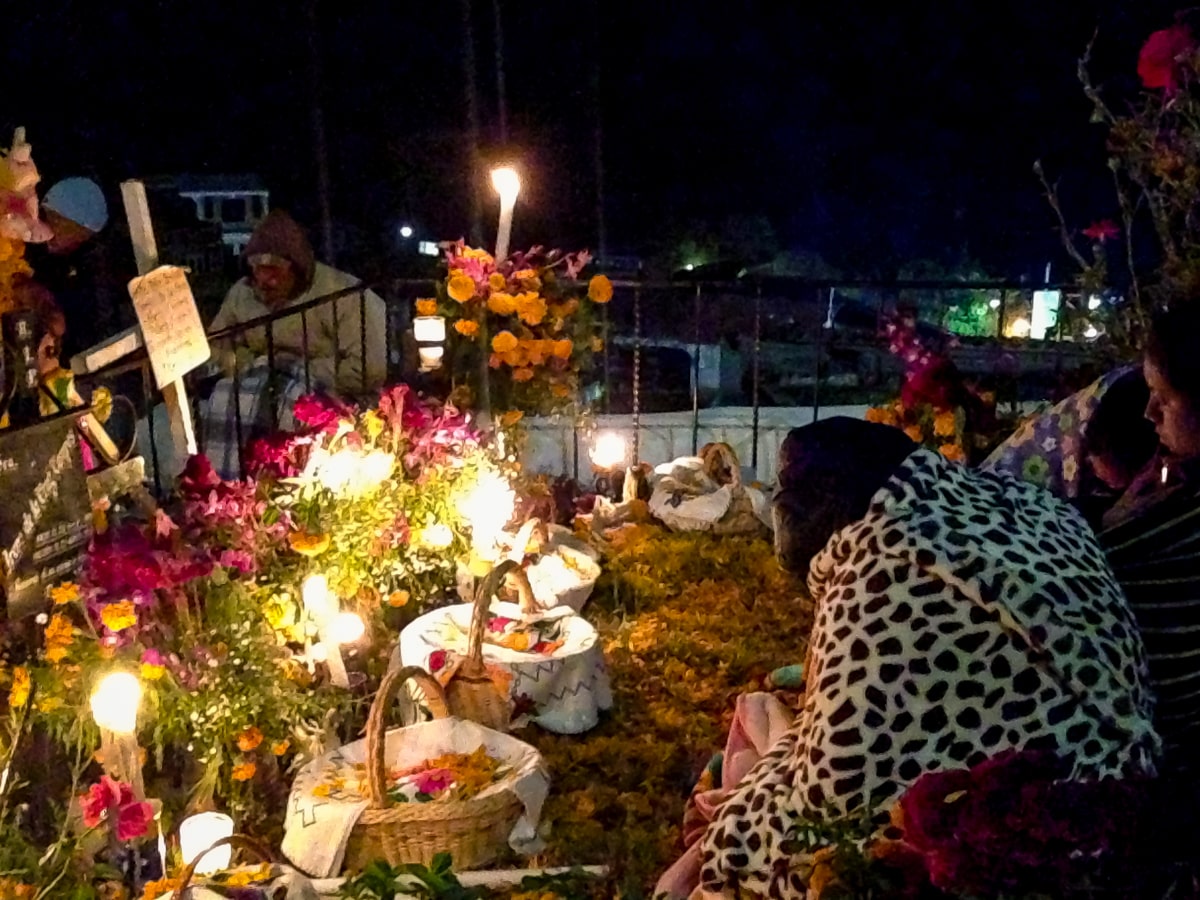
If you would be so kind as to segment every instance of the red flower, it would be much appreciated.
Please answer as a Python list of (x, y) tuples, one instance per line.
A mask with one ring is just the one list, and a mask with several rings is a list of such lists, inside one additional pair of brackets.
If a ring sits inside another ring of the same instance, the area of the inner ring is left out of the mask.
[(221, 480), (215, 472), (209, 459), (203, 454), (190, 456), (180, 477), (179, 486), (184, 492), (191, 494), (202, 493), (220, 484)]
[(1140, 51), (1137, 70), (1144, 86), (1148, 89), (1162, 89), (1169, 94), (1179, 89), (1182, 70), (1181, 58), (1194, 51), (1196, 45), (1188, 25), (1178, 24), (1151, 34)]
[(135, 800), (131, 785), (115, 781), (107, 775), (103, 775), (98, 783), (91, 786), (87, 794), (79, 799), (85, 827), (93, 828), (115, 813), (117, 838), (122, 842), (140, 837), (146, 833), (153, 818), (153, 810), (149, 803)]
[(1083, 235), (1097, 242), (1101, 243), (1118, 238), (1120, 234), (1120, 230), (1110, 219), (1104, 219), (1094, 223), (1082, 232)]
[(312, 430), (327, 433), (335, 433), (341, 418), (352, 418), (353, 411), (332, 398), (319, 394), (308, 394), (298, 398), (294, 404), (293, 413), (295, 420)]
[(428, 660), (428, 668), (431, 673), (439, 671), (445, 667), (448, 661), (448, 652), (442, 649), (433, 651)]

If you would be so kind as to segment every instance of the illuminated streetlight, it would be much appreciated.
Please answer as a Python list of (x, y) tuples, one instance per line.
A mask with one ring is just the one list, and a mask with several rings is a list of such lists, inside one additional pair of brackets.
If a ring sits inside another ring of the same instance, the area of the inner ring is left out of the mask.
[(497, 261), (507, 258), (514, 206), (521, 186), (519, 176), (515, 169), (508, 166), (494, 168), (491, 173), (492, 183), (500, 198), (500, 212), (495, 253)]
[(405, 225), (400, 228), (400, 233), (401, 237), (406, 239), (412, 237), (413, 233), (412, 226)]

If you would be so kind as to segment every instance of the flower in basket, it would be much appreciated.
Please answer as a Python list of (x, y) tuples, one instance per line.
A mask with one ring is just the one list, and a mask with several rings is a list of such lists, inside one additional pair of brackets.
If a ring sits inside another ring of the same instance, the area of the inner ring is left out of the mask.
[(115, 821), (115, 833), (118, 840), (125, 841), (136, 839), (146, 834), (153, 819), (153, 810), (149, 802), (137, 801), (129, 784), (116, 781), (104, 774), (98, 783), (92, 785), (87, 793), (79, 799), (84, 825), (89, 828), (95, 828), (105, 821), (112, 827)]
[(581, 374), (590, 366), (592, 355), (604, 346), (591, 308), (611, 301), (613, 289), (610, 279), (598, 274), (584, 287), (573, 283), (591, 257), (586, 253), (566, 254), (537, 247), (499, 262), (459, 241), (448, 246), (446, 261), (448, 274), (442, 290), (446, 301), (440, 307), (453, 321), (453, 332), (458, 336), (456, 369), (477, 380), (486, 370), (493, 404), (502, 409), (549, 413), (567, 410), (579, 392)]

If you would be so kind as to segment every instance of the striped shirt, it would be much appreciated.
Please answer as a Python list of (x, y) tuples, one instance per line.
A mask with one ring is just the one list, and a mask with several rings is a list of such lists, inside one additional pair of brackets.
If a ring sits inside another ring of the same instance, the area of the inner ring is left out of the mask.
[(1152, 686), (1156, 695), (1155, 724), (1165, 744), (1167, 770), (1200, 775), (1200, 479), (1193, 477), (1177, 488), (1164, 490), (1161, 498), (1142, 507), (1137, 515), (1103, 531), (1099, 537), (1140, 628), (1147, 654)]

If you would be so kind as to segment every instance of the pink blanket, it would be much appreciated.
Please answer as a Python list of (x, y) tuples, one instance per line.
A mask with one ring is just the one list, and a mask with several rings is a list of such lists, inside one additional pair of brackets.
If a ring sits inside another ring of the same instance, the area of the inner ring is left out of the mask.
[(655, 897), (667, 897), (673, 900), (701, 900), (712, 895), (698, 887), (700, 871), (700, 840), (708, 826), (714, 819), (719, 806), (750, 771), (758, 760), (785, 734), (792, 724), (793, 713), (771, 693), (760, 692), (739, 695), (724, 752), (720, 784), (712, 787), (704, 777), (694, 790), (684, 814), (683, 831), (684, 853), (661, 877), (655, 889)]

